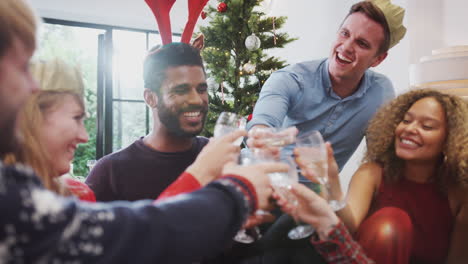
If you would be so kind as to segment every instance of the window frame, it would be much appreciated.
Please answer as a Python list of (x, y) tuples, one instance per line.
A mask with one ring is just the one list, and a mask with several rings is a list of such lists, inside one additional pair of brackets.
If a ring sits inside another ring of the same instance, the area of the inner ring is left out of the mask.
[[(112, 60), (113, 54), (113, 31), (116, 30), (138, 32), (145, 33), (146, 37), (146, 50), (149, 49), (150, 34), (159, 35), (159, 31), (117, 26), (84, 22), (74, 21), (43, 17), (44, 23), (76, 27), (99, 29), (106, 32), (98, 36), (98, 46), (97, 71), (97, 100), (96, 104), (97, 110), (96, 120), (97, 124), (96, 134), (96, 161), (104, 156), (113, 152), (113, 108), (114, 102), (145, 103), (143, 99), (139, 100), (131, 99), (113, 98), (113, 85), (114, 81), (113, 76)], [(145, 104), (145, 130), (147, 135), (150, 130), (150, 119), (149, 108)], [(180, 37), (181, 33), (173, 33), (173, 36)]]

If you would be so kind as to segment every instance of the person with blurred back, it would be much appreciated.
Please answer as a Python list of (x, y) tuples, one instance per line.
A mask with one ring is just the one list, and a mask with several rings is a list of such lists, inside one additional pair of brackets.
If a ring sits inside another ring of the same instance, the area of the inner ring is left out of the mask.
[[(287, 169), (285, 165), (273, 163), (239, 168), (234, 164), (223, 168), (223, 176), (192, 193), (176, 196), (153, 204), (153, 200), (136, 202), (94, 203), (81, 202), (76, 199), (61, 196), (44, 188), (38, 176), (27, 166), (19, 164), (6, 165), (0, 160), (0, 205), (3, 212), (0, 217), (0, 239), (2, 243), (1, 258), (4, 263), (43, 263), (66, 262), (101, 263), (190, 263), (208, 256), (219, 254), (227, 245), (246, 219), (258, 209), (268, 208), (268, 199), (272, 192), (267, 174), (273, 171), (283, 171)], [(2, 0), (0, 4), (0, 23), (5, 26), (0, 28), (0, 134), (0, 157), (2, 161), (7, 153), (19, 153), (14, 150), (22, 145), (17, 145), (17, 120), (22, 108), (31, 95), (38, 92), (38, 87), (29, 69), (30, 60), (36, 47), (36, 35), (38, 20), (31, 8), (22, 0)]]

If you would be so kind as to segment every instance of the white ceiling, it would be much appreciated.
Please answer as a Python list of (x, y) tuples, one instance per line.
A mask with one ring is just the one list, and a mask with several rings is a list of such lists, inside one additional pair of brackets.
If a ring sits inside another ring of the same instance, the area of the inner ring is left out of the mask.
[[(156, 21), (150, 9), (143, 0), (48, 0), (28, 0), (36, 9), (40, 16), (44, 17), (76, 21), (136, 28), (155, 30), (157, 29)], [(187, 8), (187, 1), (178, 0), (174, 5), (171, 11), (171, 21), (173, 33), (180, 33), (186, 22), (188, 13)]]

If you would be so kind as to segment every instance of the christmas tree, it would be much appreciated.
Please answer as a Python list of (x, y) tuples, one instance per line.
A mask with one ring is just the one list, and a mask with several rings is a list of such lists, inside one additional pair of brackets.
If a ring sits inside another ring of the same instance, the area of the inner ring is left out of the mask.
[(258, 98), (259, 93), (263, 84), (273, 71), (285, 67), (285, 61), (272, 56), (268, 56), (264, 51), (274, 48), (280, 48), (297, 39), (289, 37), (287, 33), (277, 31), (285, 24), (286, 17), (267, 17), (264, 10), (265, 1), (270, 2), (274, 0), (223, 0), (215, 7), (209, 5), (201, 15), (211, 17), (209, 25), (205, 27), (200, 27), (200, 31), (205, 35), (205, 47), (202, 52), (209, 78), (208, 79), (210, 99), (210, 108), (204, 133), (205, 136), (211, 136), (216, 119), (220, 113), (224, 111), (237, 113), (246, 116), (252, 113), (254, 105)]

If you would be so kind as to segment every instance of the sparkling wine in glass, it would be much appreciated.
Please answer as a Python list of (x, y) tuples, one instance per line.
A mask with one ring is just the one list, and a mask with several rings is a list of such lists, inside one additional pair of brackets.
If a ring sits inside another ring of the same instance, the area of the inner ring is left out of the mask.
[[(218, 118), (216, 124), (214, 128), (214, 137), (219, 137), (241, 129), (245, 129), (246, 123), (246, 119), (243, 117), (237, 114), (228, 112), (222, 112)], [(238, 138), (234, 143), (236, 145), (240, 145), (242, 141), (243, 137)]]
[(249, 149), (245, 149), (241, 152), (240, 159), (240, 163), (244, 165), (256, 164), (266, 162), (280, 162), (288, 165), (289, 168), (287, 172), (273, 172), (268, 174), (271, 184), (271, 185), (279, 195), (284, 196), (290, 203), (294, 204), (298, 203), (294, 195), (292, 195), (290, 191), (294, 183), (298, 182), (298, 176), (297, 167), (290, 153), (286, 152), (281, 152), (279, 156), (274, 155), (270, 155), (269, 153), (253, 151)]
[(296, 197), (291, 193), (292, 185), (298, 181), (298, 176), (297, 167), (292, 157), (289, 153), (285, 152), (281, 152), (279, 158), (277, 158), (277, 161), (287, 164), (290, 169), (286, 172), (275, 172), (268, 174), (271, 183), (276, 193), (283, 197), (285, 199), (291, 204), (296, 205), (298, 204)]
[[(298, 181), (298, 177), (297, 168), (294, 161), (290, 155), (282, 153), (278, 156), (274, 156), (264, 152), (259, 152), (249, 149), (243, 149), (239, 157), (239, 163), (242, 165), (249, 165), (267, 162), (281, 162), (287, 164), (290, 169), (286, 172), (273, 172), (268, 174), (272, 186), (278, 194), (282, 196), (293, 204), (297, 204), (297, 201), (295, 197), (290, 191), (292, 187), (292, 184)], [(243, 243), (252, 243), (255, 239), (247, 234), (246, 230), (244, 228), (238, 232), (234, 238), (235, 241)], [(260, 237), (260, 230), (256, 227), (251, 230), (257, 234), (257, 237)], [(262, 210), (257, 210), (255, 213), (259, 215), (269, 213)]]
[[(214, 134), (213, 132), (214, 137), (220, 137), (233, 132), (237, 130), (244, 129), (246, 124), (246, 119), (243, 117), (234, 113), (228, 112), (222, 112), (218, 118), (214, 128)], [(245, 229), (240, 229), (233, 239), (238, 242), (246, 244), (252, 243), (256, 240), (252, 236), (248, 235)], [(241, 137), (234, 142), (235, 145), (239, 145), (242, 143), (243, 137)]]
[[(301, 136), (296, 139), (296, 151), (307, 169), (311, 171), (316, 178), (318, 182), (328, 190), (328, 170), (327, 151), (325, 143), (319, 131), (313, 131)], [(315, 229), (310, 225), (298, 223), (300, 224), (288, 233), (288, 237), (292, 239), (301, 239), (309, 236), (315, 232)]]
[(279, 155), (272, 155), (267, 152), (259, 152), (255, 150), (244, 150), (242, 153), (242, 158), (241, 160), (242, 164), (249, 164), (267, 162), (279, 162), (287, 164), (290, 169), (286, 172), (274, 172), (268, 174), (271, 184), (275, 188), (283, 188), (290, 189), (292, 186), (292, 184), (298, 181), (297, 167), (292, 157), (290, 152), (281, 151)]

